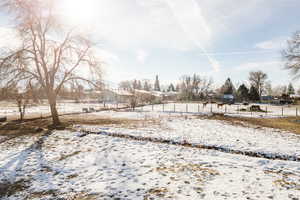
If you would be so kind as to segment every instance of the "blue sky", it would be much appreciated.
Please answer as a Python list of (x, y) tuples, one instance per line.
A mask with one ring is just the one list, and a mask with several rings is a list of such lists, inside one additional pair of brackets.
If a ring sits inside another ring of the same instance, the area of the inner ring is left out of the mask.
[[(99, 52), (106, 64), (104, 68), (107, 80), (115, 83), (121, 80), (135, 79), (154, 79), (157, 73), (163, 83), (176, 82), (182, 75), (195, 73), (213, 78), (216, 85), (220, 85), (229, 77), (236, 83), (242, 83), (246, 81), (250, 70), (261, 70), (267, 73), (273, 85), (286, 84), (292, 79), (288, 71), (282, 70), (283, 64), (280, 52), (284, 47), (286, 41), (296, 30), (300, 30), (299, 15), (300, 0), (252, 0), (248, 1), (234, 0), (124, 0), (61, 0), (61, 7), (63, 11), (63, 20), (68, 23), (78, 25), (89, 33), (97, 40)], [(10, 25), (2, 14), (0, 19), (2, 35), (0, 42), (5, 43), (2, 33), (7, 33), (6, 27)]]

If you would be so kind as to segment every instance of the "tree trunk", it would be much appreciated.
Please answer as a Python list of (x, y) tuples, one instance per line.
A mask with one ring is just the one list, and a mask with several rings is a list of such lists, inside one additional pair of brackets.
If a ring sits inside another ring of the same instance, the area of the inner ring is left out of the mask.
[(48, 93), (48, 98), (50, 106), (52, 119), (54, 127), (55, 126), (61, 125), (60, 124), (60, 122), (56, 106), (56, 99), (55, 95), (49, 94)]

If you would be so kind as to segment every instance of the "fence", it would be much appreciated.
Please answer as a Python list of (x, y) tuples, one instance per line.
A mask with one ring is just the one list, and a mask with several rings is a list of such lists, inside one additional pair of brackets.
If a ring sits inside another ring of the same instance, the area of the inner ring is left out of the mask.
[(245, 106), (247, 105), (241, 105), (237, 104), (231, 105), (227, 105), (209, 104), (205, 105), (200, 103), (199, 104), (195, 103), (168, 103), (164, 104), (149, 105), (141, 107), (136, 109), (138, 111), (147, 111), (175, 113), (184, 113), (197, 114), (220, 113), (232, 115), (253, 116), (258, 116), (262, 117), (264, 116), (273, 117), (271, 116), (277, 117), (281, 116), (284, 117), (291, 116), (298, 117), (299, 113), (299, 107), (295, 106), (279, 106), (264, 104), (254, 104), (260, 106), (261, 111), (255, 112), (248, 109), (252, 105)]
[[(284, 117), (291, 116), (298, 117), (300, 107), (294, 106), (277, 106), (265, 104), (258, 104), (262, 110), (261, 112), (252, 112), (247, 108), (250, 106), (238, 105), (226, 105), (210, 104), (204, 105), (201, 103), (166, 103), (164, 104), (158, 104), (142, 106), (135, 109), (137, 111), (142, 111), (147, 112), (151, 111), (156, 112), (181, 113), (200, 114), (218, 113), (222, 113), (231, 115), (254, 116), (258, 116), (277, 117), (281, 116)], [(94, 108), (95, 110), (108, 109), (117, 109), (121, 108), (125, 106), (124, 104), (116, 103), (108, 103), (104, 104), (94, 103), (86, 104), (88, 103), (59, 103), (57, 107), (59, 114), (65, 114), (77, 112), (82, 112), (84, 108)], [(29, 114), (34, 114), (38, 115), (43, 116), (50, 114), (50, 110), (48, 105), (42, 105), (44, 106), (39, 106), (27, 108), (26, 113)], [(0, 110), (0, 116), (18, 115), (18, 111), (16, 107), (7, 107)]]

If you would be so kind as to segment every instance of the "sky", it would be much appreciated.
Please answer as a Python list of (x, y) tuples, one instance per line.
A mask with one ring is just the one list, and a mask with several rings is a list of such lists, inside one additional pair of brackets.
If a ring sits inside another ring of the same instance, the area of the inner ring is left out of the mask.
[[(97, 51), (104, 61), (105, 80), (115, 85), (121, 80), (144, 79), (154, 80), (157, 74), (161, 82), (165, 84), (178, 81), (181, 76), (194, 73), (213, 78), (215, 85), (222, 85), (229, 76), (235, 84), (246, 82), (250, 71), (261, 70), (267, 73), (270, 81), (274, 85), (288, 84), (293, 78), (289, 72), (283, 69), (284, 63), (280, 52), (285, 48), (286, 41), (295, 31), (300, 30), (299, 15), (300, 0), (252, 0), (248, 1), (234, 0), (93, 0), (61, 0), (59, 7), (64, 22), (81, 27), (97, 42)], [(10, 35), (11, 21), (7, 20), (6, 14), (0, 13), (0, 47), (11, 41), (6, 38)]]

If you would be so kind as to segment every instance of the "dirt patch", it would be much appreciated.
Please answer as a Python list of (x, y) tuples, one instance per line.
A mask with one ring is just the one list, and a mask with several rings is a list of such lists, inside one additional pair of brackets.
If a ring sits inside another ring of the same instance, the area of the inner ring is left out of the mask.
[(63, 116), (60, 118), (63, 123), (70, 125), (78, 124), (91, 125), (125, 125), (138, 123), (143, 121), (141, 120), (137, 120), (122, 118), (113, 118), (100, 116), (89, 114), (84, 114), (80, 115), (75, 115)]
[(12, 121), (13, 122), (4, 123), (0, 125), (0, 135), (9, 136), (19, 136), (33, 134), (42, 132), (44, 129), (39, 126), (34, 125), (30, 123), (23, 123)]
[(20, 180), (14, 183), (4, 182), (5, 183), (0, 183), (0, 197), (10, 196), (25, 190), (28, 188), (29, 188), (27, 181), (26, 181), (23, 179)]
[[(62, 124), (62, 128), (66, 127), (70, 127), (77, 124), (82, 125), (112, 125), (120, 127), (133, 128), (143, 127), (150, 123), (153, 124), (158, 122), (152, 119), (142, 120), (129, 119), (121, 118), (112, 118), (100, 116), (89, 114), (82, 114), (78, 115), (71, 115), (61, 116), (60, 119)], [(0, 124), (0, 135), (14, 137), (25, 135), (40, 133), (44, 130), (51, 129), (52, 122), (52, 118), (45, 118), (41, 119), (24, 120), (24, 122), (15, 121), (11, 121), (4, 123)]]
[(80, 153), (80, 151), (76, 151), (70, 154), (60, 155), (62, 156), (58, 159), (59, 161), (64, 160), (68, 158), (76, 155)]
[(239, 126), (255, 128), (261, 128), (265, 127), (270, 128), (279, 129), (291, 132), (298, 134), (300, 134), (300, 123), (296, 123), (298, 122), (296, 121), (300, 119), (296, 117), (275, 118), (261, 118), (236, 117), (226, 116), (222, 114), (214, 114), (214, 115), (206, 117), (201, 116), (200, 118), (202, 118), (214, 120), (219, 120), (224, 121), (232, 125)]
[(166, 197), (169, 192), (167, 188), (163, 187), (159, 188), (158, 187), (156, 188), (152, 188), (147, 191), (145, 197), (144, 195), (144, 200), (148, 200), (160, 198), (165, 198), (170, 199), (173, 197), (171, 196)]

